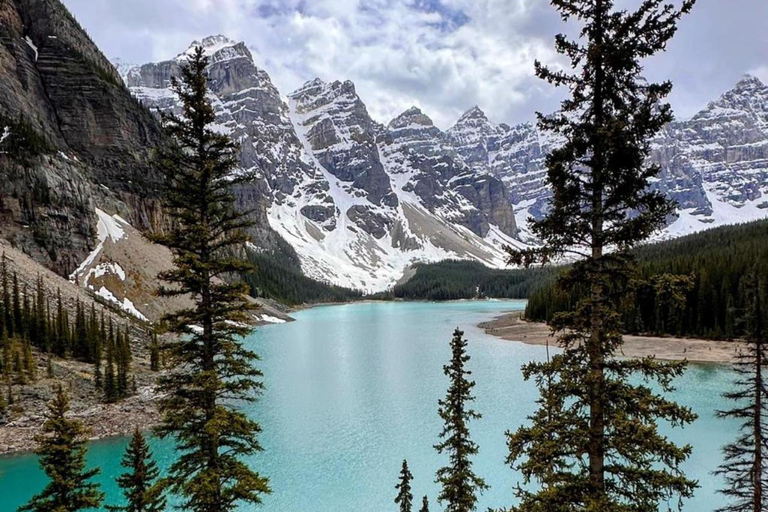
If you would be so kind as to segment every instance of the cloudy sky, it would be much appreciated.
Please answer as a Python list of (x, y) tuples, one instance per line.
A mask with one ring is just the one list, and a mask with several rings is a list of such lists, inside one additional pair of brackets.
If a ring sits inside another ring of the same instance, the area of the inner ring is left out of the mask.
[[(442, 128), (448, 128), (464, 110), (478, 104), (492, 120), (511, 124), (532, 119), (534, 111), (553, 111), (561, 94), (533, 76), (533, 61), (558, 62), (553, 49), (553, 35), (564, 30), (560, 19), (545, 0), (63, 0), (108, 57), (139, 63), (169, 59), (187, 48), (192, 41), (215, 33), (248, 43), (258, 66), (265, 68), (284, 95), (316, 76), (324, 80), (352, 80), (374, 118), (384, 123), (413, 104), (420, 107)], [(671, 101), (678, 117), (688, 117), (727, 90), (746, 73), (755, 74), (768, 83), (768, 0), (699, 0), (692, 14), (681, 22), (678, 34), (665, 53), (645, 63), (649, 79), (672, 79), (676, 85)], [(618, 0), (630, 7), (636, 0)]]

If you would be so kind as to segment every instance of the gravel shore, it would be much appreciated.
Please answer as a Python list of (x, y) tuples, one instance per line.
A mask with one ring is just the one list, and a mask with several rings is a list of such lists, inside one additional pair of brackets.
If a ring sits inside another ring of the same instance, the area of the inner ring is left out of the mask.
[[(620, 355), (627, 357), (643, 357), (652, 355), (662, 360), (684, 360), (701, 363), (731, 363), (745, 344), (731, 341), (716, 341), (688, 338), (627, 335)], [(479, 327), (484, 329), (486, 333), (507, 341), (513, 341), (533, 345), (556, 345), (556, 341), (547, 325), (543, 323), (525, 321), (520, 310), (501, 315), (493, 320), (479, 324)]]

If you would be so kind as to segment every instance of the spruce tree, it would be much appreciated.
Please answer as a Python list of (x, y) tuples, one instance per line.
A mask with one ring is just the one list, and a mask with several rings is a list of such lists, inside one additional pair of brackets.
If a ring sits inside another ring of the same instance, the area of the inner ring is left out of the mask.
[(165, 509), (166, 501), (162, 493), (162, 487), (158, 479), (159, 471), (153, 459), (150, 448), (144, 436), (137, 428), (134, 433), (124, 455), (121, 463), (128, 471), (117, 478), (118, 485), (122, 490), (126, 504), (122, 506), (108, 506), (107, 509), (116, 512), (160, 512)]
[(4, 251), (2, 257), (2, 282), (4, 323), (5, 331), (10, 339), (14, 335), (15, 331), (13, 321), (13, 312), (9, 285), (8, 266), (8, 259)]
[(150, 370), (156, 372), (160, 370), (160, 345), (158, 340), (157, 333), (153, 331), (151, 336), (150, 349)]
[(762, 512), (768, 508), (768, 427), (765, 422), (768, 411), (768, 388), (766, 384), (766, 367), (768, 363), (768, 347), (766, 343), (766, 321), (765, 317), (766, 285), (756, 270), (748, 276), (747, 300), (749, 305), (746, 316), (747, 332), (747, 348), (739, 354), (734, 368), (738, 375), (735, 390), (724, 394), (725, 398), (735, 403), (732, 409), (717, 412), (719, 417), (737, 419), (742, 422), (737, 439), (723, 448), (724, 461), (715, 473), (724, 477), (727, 486), (720, 491), (729, 499), (728, 505), (719, 508), (717, 512)]
[(248, 241), (243, 230), (252, 224), (246, 216), (235, 209), (232, 186), (249, 177), (238, 171), (237, 146), (227, 137), (214, 130), (215, 113), (207, 97), (206, 68), (209, 62), (202, 48), (197, 48), (181, 71), (181, 80), (173, 80), (172, 86), (182, 103), (182, 117), (166, 115), (163, 126), (172, 142), (160, 150), (158, 164), (165, 177), (164, 205), (171, 221), (169, 230), (154, 239), (172, 250), (175, 268), (159, 275), (168, 285), (158, 291), (164, 296), (189, 294), (194, 300), (194, 306), (165, 316), (164, 321), (170, 331), (180, 336), (167, 350), (177, 370), (159, 378), (160, 391), (166, 395), (160, 402), (162, 421), (157, 434), (176, 439), (178, 457), (169, 470), (171, 489), (182, 497), (182, 507), (192, 512), (224, 512), (233, 510), (238, 503), (259, 504), (264, 494), (270, 492), (267, 480), (243, 460), (261, 450), (257, 437), (261, 427), (239, 410), (237, 404), (253, 401), (262, 388), (261, 373), (255, 368), (256, 354), (244, 348), (238, 338), (251, 332), (245, 325), (249, 307), (242, 295), (247, 292), (245, 285), (223, 279), (252, 269), (251, 265), (231, 256)]
[(15, 327), (14, 334), (20, 337), (23, 336), (23, 322), (21, 300), (18, 278), (17, 272), (14, 271), (12, 281), (13, 285), (12, 294), (12, 299), (13, 323)]
[(452, 357), (449, 364), (444, 366), (444, 373), (450, 380), (446, 398), (439, 400), (439, 414), (445, 425), (440, 434), (441, 442), (434, 447), (440, 453), (448, 453), (450, 463), (437, 471), (437, 482), (443, 486), (437, 500), (446, 503), (446, 512), (467, 512), (475, 510), (478, 494), (488, 488), (484, 480), (476, 475), (472, 468), (471, 456), (477, 454), (479, 448), (471, 439), (468, 426), (469, 420), (480, 419), (481, 415), (470, 407), (475, 398), (471, 393), (476, 383), (468, 379), (472, 372), (466, 369), (466, 364), (471, 358), (466, 352), (467, 340), (463, 337), (464, 333), (457, 328), (454, 332), (450, 345)]
[(20, 511), (39, 512), (73, 512), (100, 507), (104, 497), (98, 485), (89, 481), (99, 473), (98, 469), (86, 470), (86, 449), (85, 429), (80, 421), (66, 418), (69, 408), (69, 400), (63, 389), (59, 385), (56, 395), (49, 405), (42, 431), (35, 439), (39, 445), (36, 452), (40, 459), (40, 465), (50, 480), (48, 484), (41, 493), (33, 497), (29, 503), (19, 508)]
[(3, 417), (7, 412), (8, 405), (5, 398), (4, 394), (0, 391), (0, 417)]
[(422, 505), (419, 511), (420, 512), (429, 512), (429, 504), (428, 497), (425, 495), (422, 500)]
[(412, 512), (413, 494), (412, 495), (411, 483), (413, 476), (408, 467), (407, 461), (403, 460), (398, 484), (396, 484), (395, 488), (398, 492), (394, 502), (399, 505), (400, 512)]
[(57, 296), (56, 315), (54, 323), (55, 332), (54, 353), (61, 357), (66, 357), (69, 347), (69, 329), (64, 308), (60, 289), (57, 289)]
[(46, 352), (50, 351), (50, 342), (48, 336), (48, 321), (45, 300), (45, 296), (44, 285), (42, 276), (39, 276), (37, 281), (35, 307), (36, 327), (36, 338), (35, 342), (42, 350)]
[(614, 0), (552, 0), (563, 19), (580, 25), (578, 39), (558, 35), (555, 49), (570, 60), (572, 70), (552, 70), (536, 62), (536, 75), (552, 84), (567, 87), (572, 95), (562, 103), (560, 112), (550, 116), (538, 115), (539, 128), (552, 134), (558, 145), (546, 158), (547, 175), (553, 194), (548, 212), (541, 220), (532, 222), (532, 230), (545, 243), (542, 249), (518, 251), (510, 249), (510, 263), (529, 265), (568, 255), (578, 259), (559, 282), (566, 293), (585, 292), (572, 311), (556, 315), (551, 324), (564, 351), (543, 363), (531, 363), (522, 368), (526, 379), (535, 379), (542, 393), (538, 409), (530, 419), (532, 423), (509, 435), (509, 462), (521, 472), (526, 486), (518, 488), (518, 512), (546, 511), (656, 512), (663, 501), (691, 496), (696, 483), (686, 478), (679, 466), (690, 456), (690, 446), (677, 446), (657, 431), (659, 421), (680, 427), (695, 420), (693, 412), (653, 392), (649, 386), (632, 384), (630, 378), (657, 382), (664, 394), (672, 389), (672, 380), (684, 371), (684, 363), (661, 363), (652, 358), (620, 361), (614, 357), (622, 343), (621, 308), (631, 293), (634, 263), (628, 250), (651, 235), (673, 211), (673, 206), (661, 193), (648, 187), (660, 168), (646, 163), (652, 137), (672, 119), (671, 110), (663, 101), (671, 90), (671, 83), (648, 83), (643, 79), (641, 61), (663, 50), (675, 32), (678, 19), (693, 8), (694, 0), (685, 0), (679, 9), (661, 0), (642, 0), (636, 10), (615, 9)]
[(128, 395), (130, 390), (129, 383), (129, 376), (131, 356), (128, 329), (127, 325), (122, 331), (118, 325), (115, 339), (114, 352), (114, 357), (117, 374), (116, 380), (117, 394), (118, 398), (123, 398)]
[(114, 402), (118, 399), (118, 390), (115, 372), (114, 354), (115, 350), (114, 343), (114, 335), (112, 329), (112, 325), (110, 322), (110, 336), (106, 342), (106, 362), (103, 380), (103, 388), (104, 400), (109, 403)]

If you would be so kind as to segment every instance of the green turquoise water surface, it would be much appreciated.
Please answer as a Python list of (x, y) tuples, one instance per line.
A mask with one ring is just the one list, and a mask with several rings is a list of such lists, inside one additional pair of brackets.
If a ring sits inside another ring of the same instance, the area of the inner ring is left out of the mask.
[[(524, 305), (522, 301), (472, 301), (448, 303), (370, 303), (312, 308), (295, 314), (297, 322), (260, 328), (246, 340), (248, 345), (259, 352), (267, 390), (249, 413), (263, 425), (262, 443), (265, 451), (251, 459), (252, 466), (270, 478), (273, 491), (260, 507), (242, 506), (242, 510), (261, 510), (267, 512), (379, 512), (396, 510), (394, 487), (403, 458), (407, 458), (415, 478), (413, 486), (417, 504), (426, 493), (434, 510), (442, 509), (433, 502), (438, 492), (433, 475), (445, 460), (433, 450), (441, 424), (436, 412), (437, 400), (443, 396), (447, 383), (441, 369), (450, 356), (448, 344), (454, 327), (464, 329), (469, 340), (470, 368), (476, 381), (477, 409), (484, 417), (471, 424), (472, 435), (481, 448), (474, 467), (491, 487), (480, 499), (478, 510), (513, 505), (516, 476), (504, 461), (507, 454), (504, 432), (520, 425), (535, 407), (536, 390), (532, 383), (524, 382), (519, 370), (522, 363), (545, 358), (545, 348), (501, 341), (481, 333), (476, 323)], [(701, 483), (695, 498), (684, 503), (685, 512), (710, 512), (724, 503), (716, 492), (721, 482), (710, 474), (720, 461), (720, 446), (735, 434), (734, 424), (714, 418), (714, 411), (725, 406), (720, 395), (729, 385), (733, 374), (724, 366), (695, 365), (679, 381), (675, 399), (693, 408), (701, 418), (686, 430), (666, 431), (677, 441), (693, 443), (694, 453), (684, 469)], [(13, 511), (46, 485), (34, 455), (25, 454), (0, 458), (0, 512)], [(110, 504), (120, 503), (114, 479), (122, 470), (119, 464), (126, 439), (111, 439), (91, 443), (88, 463), (102, 467), (100, 479)], [(173, 451), (169, 443), (152, 441), (159, 464), (166, 466)]]

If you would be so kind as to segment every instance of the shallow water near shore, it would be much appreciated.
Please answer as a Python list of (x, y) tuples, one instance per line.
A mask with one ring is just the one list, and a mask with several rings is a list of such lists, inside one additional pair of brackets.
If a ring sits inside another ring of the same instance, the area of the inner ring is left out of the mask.
[[(524, 301), (468, 301), (447, 303), (370, 303), (318, 307), (297, 312), (296, 322), (259, 328), (246, 342), (263, 357), (259, 365), (265, 375), (266, 392), (249, 413), (263, 425), (261, 441), (265, 451), (252, 458), (252, 466), (270, 478), (273, 491), (259, 507), (242, 506), (242, 510), (281, 511), (346, 512), (395, 510), (395, 485), (402, 460), (406, 457), (414, 475), (413, 490), (417, 504), (426, 493), (434, 510), (441, 509), (434, 501), (438, 492), (433, 475), (445, 460), (432, 449), (442, 425), (437, 415), (437, 400), (442, 397), (448, 384), (441, 369), (451, 356), (448, 345), (454, 327), (463, 329), (468, 340), (478, 409), (484, 417), (470, 424), (471, 432), (480, 448), (474, 467), (492, 488), (481, 496), (478, 509), (513, 505), (516, 476), (504, 462), (507, 453), (504, 432), (520, 425), (535, 408), (536, 391), (533, 383), (523, 381), (519, 368), (524, 362), (546, 358), (546, 348), (502, 341), (483, 333), (476, 325), (503, 312), (524, 307)], [(719, 395), (731, 385), (732, 373), (722, 365), (695, 365), (678, 381), (674, 399), (693, 408), (701, 418), (685, 430), (664, 429), (675, 441), (692, 443), (695, 451), (684, 470), (701, 484), (695, 498), (684, 503), (685, 512), (710, 512), (724, 503), (716, 491), (722, 483), (710, 474), (721, 460), (720, 447), (735, 434), (734, 423), (716, 419), (713, 412), (727, 406)], [(33, 454), (0, 457), (0, 512), (12, 512), (46, 484)], [(123, 471), (119, 464), (127, 439), (101, 440), (90, 444), (89, 463), (102, 467), (101, 481), (109, 504), (119, 504), (119, 494), (113, 479)], [(169, 442), (152, 441), (160, 467), (167, 467), (173, 449)]]

